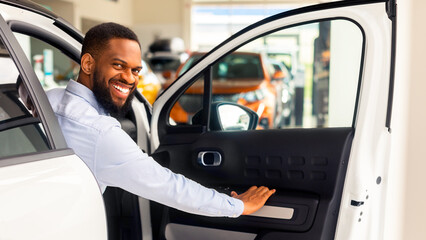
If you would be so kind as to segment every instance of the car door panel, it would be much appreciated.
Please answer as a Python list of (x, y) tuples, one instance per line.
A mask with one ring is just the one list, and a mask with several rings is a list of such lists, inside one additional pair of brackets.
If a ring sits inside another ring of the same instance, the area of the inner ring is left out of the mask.
[(2, 213), (0, 217), (2, 238), (9, 239), (30, 239), (36, 236), (45, 239), (61, 239), (65, 238), (84, 239), (105, 239), (107, 235), (106, 222), (102, 198), (95, 179), (90, 171), (80, 159), (69, 149), (32, 155), (28, 155), (0, 160), (0, 209)]
[[(198, 226), (232, 229), (242, 228), (251, 231), (258, 232), (266, 229), (272, 230), (304, 232), (294, 239), (308, 238), (334, 232), (338, 214), (329, 214), (330, 210), (337, 213), (341, 200), (332, 196), (341, 195), (345, 173), (354, 132), (353, 128), (336, 128), (334, 129), (299, 129), (272, 131), (222, 132), (207, 132), (191, 143), (159, 147), (156, 153), (163, 156), (162, 160), (174, 171), (182, 174), (204, 185), (229, 194), (232, 189), (241, 192), (253, 185), (264, 185), (278, 190), (265, 205), (271, 209), (265, 209), (262, 217), (256, 216), (242, 216), (237, 219), (204, 217), (187, 214), (173, 209), (169, 209), (169, 214), (170, 223), (190, 224), (196, 222)], [(216, 151), (222, 155), (222, 162), (220, 166), (203, 166), (197, 161), (198, 153), (203, 151)], [(282, 211), (279, 217), (273, 215), (268, 217), (268, 210), (276, 214), (277, 210)], [(323, 219), (314, 223), (314, 218)], [(170, 138), (178, 138), (170, 134)]]

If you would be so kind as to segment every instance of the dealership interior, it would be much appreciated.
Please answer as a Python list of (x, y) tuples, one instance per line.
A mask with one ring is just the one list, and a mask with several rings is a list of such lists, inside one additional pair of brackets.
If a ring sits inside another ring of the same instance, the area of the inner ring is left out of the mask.
[[(130, 28), (137, 34), (142, 45), (143, 59), (149, 72), (144, 77), (146, 81), (141, 89), (150, 102), (154, 103), (157, 96), (172, 81), (186, 70), (183, 64), (189, 59), (197, 60), (197, 53), (206, 53), (235, 33), (258, 21), (278, 13), (304, 6), (333, 1), (326, 0), (120, 0), (33, 0), (64, 18), (83, 33), (87, 32), (91, 27), (104, 22), (117, 22)], [(269, 128), (316, 127), (340, 127), (351, 126), (356, 96), (357, 79), (348, 79), (343, 85), (330, 80), (330, 68), (339, 69), (332, 74), (342, 74), (359, 71), (361, 41), (362, 35), (351, 21), (331, 20), (293, 27), (269, 34), (247, 44), (239, 50), (250, 52), (260, 49), (271, 64), (265, 72), (271, 72), (270, 81), (281, 78), (285, 86), (279, 86), (278, 104), (282, 105), (277, 113), (277, 107), (270, 107), (267, 102), (268, 91), (255, 91), (242, 97), (242, 102), (254, 102), (253, 98), (260, 100), (255, 110), (259, 113), (261, 107), (259, 126), (265, 129)], [(383, 239), (421, 239), (426, 236), (426, 230), (423, 226), (423, 219), (426, 214), (425, 200), (426, 190), (422, 185), (426, 180), (424, 171), (426, 167), (424, 142), (426, 110), (424, 106), (426, 99), (424, 78), (426, 71), (423, 63), (426, 52), (426, 32), (423, 25), (426, 19), (422, 9), (426, 9), (426, 2), (419, 0), (399, 0), (398, 5), (398, 43), (395, 74), (394, 115), (392, 122), (392, 134), (396, 135), (392, 144), (391, 161), (389, 169), (388, 183), (396, 188), (388, 193), (391, 203), (389, 209), (393, 214), (386, 224)], [(55, 84), (60, 84), (60, 78), (75, 77), (79, 67), (69, 61), (56, 50), (47, 51), (44, 45), (36, 39), (30, 39), (28, 47), (34, 62), (42, 56), (52, 55), (55, 60), (54, 73), (57, 78)], [(187, 121), (192, 112), (182, 104), (179, 116), (186, 116), (182, 119), (174, 119), (176, 124)], [(329, 49), (343, 46), (338, 44), (330, 45), (330, 41), (334, 42), (351, 43), (351, 48), (341, 48), (338, 55)], [(226, 73), (221, 72), (227, 63), (225, 59), (217, 65), (219, 76)], [(331, 65), (329, 59), (336, 59), (347, 64)], [(343, 95), (347, 96), (345, 101), (333, 100)], [(245, 61), (244, 56), (234, 56), (239, 61)], [(190, 101), (189, 97), (182, 97), (181, 102)], [(278, 41), (286, 43), (284, 47), (279, 47)], [(156, 79), (156, 83), (147, 81), (151, 78)], [(332, 32), (331, 28), (340, 30)], [(218, 93), (216, 97), (224, 97)]]

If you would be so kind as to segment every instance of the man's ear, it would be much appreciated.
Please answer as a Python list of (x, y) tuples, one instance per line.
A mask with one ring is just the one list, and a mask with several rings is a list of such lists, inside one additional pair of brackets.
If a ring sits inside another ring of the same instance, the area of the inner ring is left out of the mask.
[(81, 68), (84, 73), (88, 75), (91, 75), (93, 73), (95, 61), (91, 54), (89, 53), (85, 53), (81, 58)]

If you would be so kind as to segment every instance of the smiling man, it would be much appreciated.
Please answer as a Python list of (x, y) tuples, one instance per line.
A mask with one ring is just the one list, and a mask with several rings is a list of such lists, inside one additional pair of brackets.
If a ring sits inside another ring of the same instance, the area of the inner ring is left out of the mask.
[(246, 192), (239, 195), (235, 191), (231, 193), (232, 197), (204, 187), (197, 183), (163, 167), (142, 151), (132, 139), (121, 129), (120, 124), (115, 118), (124, 115), (129, 109), (138, 81), (138, 74), (141, 69), (141, 48), (137, 37), (130, 29), (114, 23), (106, 23), (94, 27), (86, 34), (82, 49), (80, 71), (77, 81), (71, 80), (65, 89), (53, 89), (47, 93), (53, 109), (57, 117), (67, 143), (92, 171), (102, 191), (108, 186), (119, 187), (142, 197), (188, 212), (203, 215), (236, 217), (242, 214), (250, 214), (260, 209), (275, 190), (270, 190), (266, 187), (252, 187)]
[(130, 108), (130, 104), (133, 98), (137, 84), (139, 72), (142, 68), (141, 63), (141, 55), (140, 46), (136, 36), (128, 36), (128, 38), (112, 38), (108, 41), (105, 35), (106, 39), (100, 39), (100, 36), (109, 32), (101, 26), (107, 27), (107, 23), (91, 30), (97, 37), (90, 37), (90, 31), (83, 44), (81, 62), (81, 70), (83, 71), (78, 78), (79, 82), (92, 90), (97, 100), (103, 108), (113, 116), (119, 116), (123, 114)]

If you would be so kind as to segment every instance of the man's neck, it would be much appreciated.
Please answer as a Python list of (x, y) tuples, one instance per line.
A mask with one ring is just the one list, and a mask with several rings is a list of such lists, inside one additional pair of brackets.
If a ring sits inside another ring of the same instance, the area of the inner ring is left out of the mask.
[(89, 76), (80, 74), (77, 79), (76, 81), (81, 84), (85, 86), (91, 90), (93, 91), (93, 86), (92, 81), (91, 81)]

